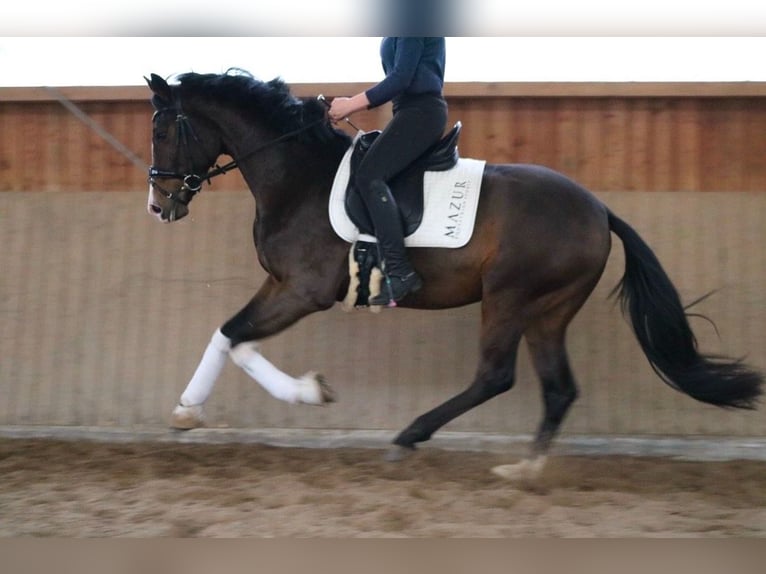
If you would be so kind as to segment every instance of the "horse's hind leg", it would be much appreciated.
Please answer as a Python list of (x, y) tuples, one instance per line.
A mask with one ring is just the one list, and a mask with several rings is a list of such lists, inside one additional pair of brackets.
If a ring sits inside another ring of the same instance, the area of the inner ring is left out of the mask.
[(415, 448), (416, 443), (428, 440), (434, 432), (458, 416), (496, 396), (512, 388), (515, 380), (515, 368), (519, 342), (521, 338), (522, 328), (512, 322), (513, 313), (504, 313), (495, 307), (490, 314), (485, 298), (483, 309), (483, 315), (481, 345), (481, 360), (474, 381), (467, 389), (430, 411), (420, 416), (398, 435), (394, 441), (394, 446), (387, 455), (388, 460), (398, 460)]
[(532, 323), (526, 330), (525, 335), (533, 365), (541, 381), (543, 393), (544, 415), (532, 445), (532, 457), (516, 464), (502, 465), (492, 469), (494, 473), (505, 478), (516, 480), (530, 480), (536, 478), (543, 469), (551, 443), (557, 434), (568, 411), (578, 394), (576, 382), (571, 370), (565, 346), (565, 337), (567, 325), (579, 307), (574, 300), (569, 300), (567, 304)]

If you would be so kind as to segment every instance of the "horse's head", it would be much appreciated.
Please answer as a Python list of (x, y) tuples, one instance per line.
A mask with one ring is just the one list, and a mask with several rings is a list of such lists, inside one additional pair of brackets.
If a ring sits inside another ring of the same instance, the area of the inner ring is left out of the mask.
[(154, 74), (146, 80), (153, 93), (152, 103), (154, 107), (152, 143), (152, 163), (149, 174), (149, 185), (148, 212), (164, 222), (171, 222), (182, 218), (189, 213), (189, 203), (201, 189), (209, 170), (221, 153), (221, 140), (208, 122), (195, 120), (193, 124), (182, 108), (180, 98), (175, 87), (171, 87), (166, 80)]

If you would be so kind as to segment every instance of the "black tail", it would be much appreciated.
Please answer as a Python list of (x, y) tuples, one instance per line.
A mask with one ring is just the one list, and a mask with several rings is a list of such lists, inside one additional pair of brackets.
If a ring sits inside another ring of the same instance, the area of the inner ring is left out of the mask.
[(623, 242), (625, 254), (625, 274), (616, 288), (623, 312), (628, 315), (637, 338), (652, 367), (664, 381), (674, 388), (700, 401), (719, 406), (753, 409), (762, 391), (763, 375), (739, 362), (727, 358), (700, 354), (697, 349), (697, 343), (678, 293), (651, 249), (629, 225), (609, 211), (609, 227)]

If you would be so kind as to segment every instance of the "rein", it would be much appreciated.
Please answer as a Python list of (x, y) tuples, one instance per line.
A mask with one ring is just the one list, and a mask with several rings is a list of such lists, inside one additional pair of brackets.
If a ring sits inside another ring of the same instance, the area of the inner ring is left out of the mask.
[[(153, 165), (149, 167), (149, 183), (161, 192), (165, 197), (173, 202), (173, 206), (171, 210), (171, 219), (173, 219), (178, 203), (188, 206), (194, 196), (200, 192), (205, 181), (210, 184), (212, 178), (222, 175), (239, 167), (239, 162), (268, 148), (293, 138), (326, 121), (326, 117), (322, 117), (317, 120), (286, 133), (270, 141), (264, 143), (250, 150), (222, 166), (217, 165), (202, 175), (194, 173), (182, 173), (158, 168)], [(176, 122), (178, 126), (177, 148), (190, 158), (189, 144), (187, 134), (191, 134), (196, 143), (200, 143), (186, 115), (177, 106), (160, 110), (154, 113), (159, 114), (172, 111), (176, 113)], [(175, 191), (169, 191), (158, 184), (157, 179), (178, 179), (182, 181), (182, 186)]]

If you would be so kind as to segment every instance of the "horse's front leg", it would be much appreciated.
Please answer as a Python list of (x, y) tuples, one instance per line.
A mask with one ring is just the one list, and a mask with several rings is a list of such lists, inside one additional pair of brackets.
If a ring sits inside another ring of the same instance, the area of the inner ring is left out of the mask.
[(246, 306), (214, 333), (193, 376), (181, 396), (179, 403), (172, 413), (171, 426), (178, 429), (190, 429), (204, 425), (203, 405), (208, 399), (228, 357), (276, 398), (292, 403), (320, 405), (336, 400), (334, 393), (320, 375), (311, 373), (295, 378), (281, 371), (267, 360), (259, 351), (257, 341), (280, 332), (308, 314), (330, 307), (334, 300), (329, 297), (320, 299), (300, 295), (269, 277), (256, 295)]

